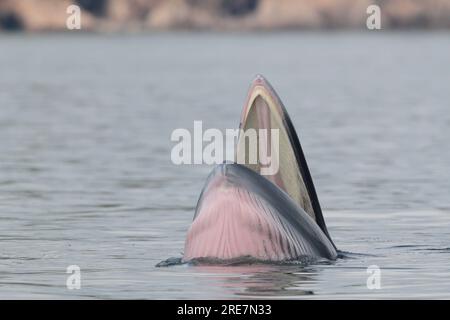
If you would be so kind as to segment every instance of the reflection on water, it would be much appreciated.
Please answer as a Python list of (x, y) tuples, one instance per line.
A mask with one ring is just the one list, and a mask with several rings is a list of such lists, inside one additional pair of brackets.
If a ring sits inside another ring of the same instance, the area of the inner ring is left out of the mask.
[(294, 261), (273, 263), (258, 261), (248, 258), (233, 262), (216, 260), (197, 260), (186, 263), (182, 263), (180, 258), (170, 258), (157, 264), (158, 267), (168, 267), (185, 264), (189, 266), (192, 276), (202, 278), (213, 278), (217, 286), (221, 287), (227, 294), (251, 298), (262, 297), (267, 298), (268, 296), (281, 297), (311, 295), (315, 292), (303, 288), (303, 284), (314, 283), (316, 274), (318, 270), (314, 268), (318, 265), (331, 265), (335, 263), (334, 261), (319, 261), (314, 262), (310, 259), (303, 261)]
[[(312, 295), (313, 291), (303, 289), (302, 284), (314, 281), (314, 272), (295, 268), (289, 271), (280, 272), (279, 268), (263, 265), (243, 267), (197, 267), (198, 272), (224, 274), (217, 279), (222, 283), (222, 287), (229, 292), (244, 298), (263, 297), (265, 298), (269, 296), (275, 297)], [(233, 275), (238, 275), (238, 277), (233, 277)]]
[[(449, 298), (450, 191), (450, 148), (446, 148), (450, 134), (450, 114), (448, 110), (450, 74), (448, 69), (450, 45), (447, 34), (436, 33), (380, 34), (339, 33), (261, 34), (164, 34), (141, 36), (115, 36), (77, 35), (0, 36), (0, 285), (0, 298), (178, 298), (182, 299), (241, 298)], [(299, 134), (316, 186), (331, 236), (339, 249), (352, 254), (331, 264), (211, 266), (178, 265), (164, 268), (154, 266), (167, 257), (181, 257), (186, 233), (202, 186), (211, 168), (207, 166), (175, 166), (170, 162), (171, 132), (177, 128), (192, 128), (193, 120), (203, 120), (205, 128), (236, 128), (249, 82), (255, 73), (262, 73), (270, 80), (283, 99)], [(66, 268), (70, 265), (80, 265), (82, 278), (81, 290), (66, 290)], [(381, 269), (381, 290), (369, 290), (366, 285), (368, 265), (378, 265)]]

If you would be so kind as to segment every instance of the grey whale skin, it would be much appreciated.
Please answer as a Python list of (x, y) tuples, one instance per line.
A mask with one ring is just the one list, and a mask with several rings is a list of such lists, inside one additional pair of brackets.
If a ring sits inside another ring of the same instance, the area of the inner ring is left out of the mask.
[[(279, 160), (279, 170), (271, 175), (262, 175), (262, 163), (259, 158), (257, 164), (249, 164), (225, 163), (217, 166), (209, 176), (198, 201), (193, 221), (187, 233), (182, 261), (187, 262), (194, 260), (207, 259), (214, 261), (227, 261), (246, 257), (263, 261), (279, 261), (302, 260), (306, 258), (335, 260), (338, 256), (336, 248), (328, 232), (311, 176), (299, 140), (286, 109), (270, 84), (261, 76), (257, 76), (251, 85), (241, 116), (240, 129), (278, 129), (280, 149), (271, 149), (270, 136), (258, 136), (258, 141), (266, 144), (267, 150)], [(248, 148), (244, 138), (240, 134), (236, 149), (237, 159), (246, 159)]]

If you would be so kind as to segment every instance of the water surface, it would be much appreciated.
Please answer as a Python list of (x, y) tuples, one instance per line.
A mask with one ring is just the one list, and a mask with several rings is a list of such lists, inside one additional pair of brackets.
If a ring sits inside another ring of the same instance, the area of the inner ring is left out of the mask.
[[(446, 33), (378, 33), (162, 34), (131, 36), (74, 35), (0, 35), (0, 298), (339, 298), (450, 298), (450, 149), (447, 144), (450, 134), (449, 90), (450, 76), (450, 39)], [(271, 81), (285, 103), (300, 137), (324, 212), (329, 231), (339, 249), (350, 253), (349, 258), (326, 264), (299, 265), (195, 266), (182, 265), (156, 269), (156, 263), (169, 257), (180, 256), (198, 196), (211, 166), (174, 166), (170, 160), (170, 134), (176, 128), (193, 129), (193, 120), (203, 120), (204, 127), (236, 128), (248, 86), (255, 73), (262, 73)], [(81, 267), (82, 285), (81, 290), (67, 290), (65, 270), (70, 264)], [(369, 290), (366, 284), (370, 264), (381, 267), (381, 290)]]

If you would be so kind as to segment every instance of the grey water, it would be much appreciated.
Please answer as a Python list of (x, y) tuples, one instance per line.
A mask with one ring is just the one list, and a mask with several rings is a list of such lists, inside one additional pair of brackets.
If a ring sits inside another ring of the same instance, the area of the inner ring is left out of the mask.
[[(256, 34), (172, 33), (137, 35), (95, 35), (74, 33), (29, 35), (25, 34), (0, 35), (0, 298), (125, 299), (303, 298), (307, 299), (450, 298), (450, 38), (448, 33), (388, 33), (382, 31), (359, 33), (260, 33)], [(192, 219), (197, 199), (211, 166), (175, 165), (171, 162), (171, 132), (177, 128), (193, 129), (193, 120), (202, 120), (204, 128), (236, 128), (249, 83), (257, 72), (267, 77), (283, 100), (299, 135), (317, 190), (329, 231), (336, 245), (347, 257), (334, 262), (297, 265), (244, 264), (231, 266), (185, 265), (156, 268), (156, 264), (170, 257), (181, 257), (186, 232)], [(81, 271), (81, 289), (69, 290), (66, 285), (69, 265), (78, 265)], [(376, 265), (380, 271), (380, 289), (367, 287), (368, 267)]]

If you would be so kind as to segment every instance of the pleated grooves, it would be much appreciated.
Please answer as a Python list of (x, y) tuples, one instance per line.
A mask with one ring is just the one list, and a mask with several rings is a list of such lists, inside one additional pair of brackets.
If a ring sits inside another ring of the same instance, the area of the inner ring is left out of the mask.
[(248, 256), (263, 260), (278, 261), (293, 259), (305, 254), (309, 249), (304, 247), (301, 235), (295, 232), (283, 218), (269, 205), (264, 200), (242, 188), (227, 185), (216, 188), (213, 192), (209, 192), (202, 200), (201, 208), (189, 229), (185, 245), (184, 256), (185, 261), (197, 258), (233, 259)]

